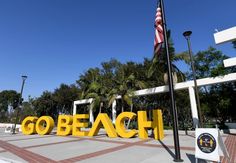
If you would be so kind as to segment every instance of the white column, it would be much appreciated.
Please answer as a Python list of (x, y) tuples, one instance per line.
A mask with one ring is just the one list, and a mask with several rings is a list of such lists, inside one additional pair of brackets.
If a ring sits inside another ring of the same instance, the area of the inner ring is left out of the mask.
[(191, 107), (192, 116), (193, 120), (193, 124), (195, 128), (199, 126), (199, 121), (197, 107), (196, 101), (194, 88), (193, 87), (189, 87), (188, 90), (189, 90), (189, 94)]
[(73, 115), (77, 114), (76, 113), (76, 105), (74, 101), (73, 106)]
[(113, 124), (115, 124), (116, 118), (116, 100), (114, 100), (114, 102), (112, 104), (112, 120)]
[(89, 107), (89, 120), (91, 124), (94, 124), (94, 120), (93, 111), (93, 104), (90, 104)]

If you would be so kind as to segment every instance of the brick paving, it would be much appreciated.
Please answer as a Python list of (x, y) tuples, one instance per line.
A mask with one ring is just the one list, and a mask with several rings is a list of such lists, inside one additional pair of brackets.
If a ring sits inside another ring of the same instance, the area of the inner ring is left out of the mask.
[[(62, 163), (85, 162), (93, 162), (96, 160), (100, 160), (96, 162), (108, 162), (112, 161), (114, 163), (121, 162), (121, 160), (129, 160), (129, 162), (140, 162), (144, 163), (159, 162), (158, 160), (165, 160), (161, 162), (173, 162), (174, 149), (171, 131), (168, 131), (163, 141), (157, 141), (151, 138), (144, 140), (137, 138), (128, 139), (118, 138), (108, 138), (104, 133), (92, 138), (86, 137), (77, 137), (69, 136), (65, 137), (53, 135), (48, 135), (44, 136), (34, 135), (27, 136), (20, 134), (13, 135), (0, 133), (0, 158), (6, 156), (10, 153), (12, 157), (8, 157), (8, 159), (16, 160), (22, 162), (52, 162), (50, 163), (58, 162)], [(181, 156), (184, 160), (184, 162), (195, 162), (194, 155), (195, 148), (194, 147), (194, 133), (187, 136), (181, 132), (180, 135)], [(229, 152), (231, 163), (236, 163), (236, 135), (224, 135), (225, 145)], [(222, 163), (227, 163), (226, 158), (222, 158)], [(153, 154), (149, 156), (140, 154), (145, 153)], [(132, 153), (132, 157), (128, 154)]]
[[(228, 136), (225, 141), (225, 145), (228, 151), (230, 158), (230, 162), (232, 163), (236, 163), (236, 135), (232, 134), (233, 135), (228, 135)], [(227, 163), (227, 161), (226, 157), (223, 157), (222, 159), (222, 163)]]
[(10, 144), (4, 141), (1, 141), (0, 139), (0, 146), (5, 149), (5, 150), (10, 152), (18, 156), (26, 161), (31, 162), (52, 162), (52, 163), (56, 161), (50, 159), (37, 154), (31, 152), (16, 146)]

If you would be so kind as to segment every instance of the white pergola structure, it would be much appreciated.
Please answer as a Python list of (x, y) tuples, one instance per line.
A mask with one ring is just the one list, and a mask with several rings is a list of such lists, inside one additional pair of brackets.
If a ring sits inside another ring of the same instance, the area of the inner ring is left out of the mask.
[[(214, 35), (215, 43), (218, 44), (226, 43), (227, 42), (231, 42), (236, 40), (236, 27), (233, 27), (228, 29), (215, 33)], [(232, 58), (231, 58), (224, 60), (224, 66), (227, 67), (235, 66), (236, 64), (236, 57)]]
[(74, 101), (73, 106), (73, 114), (74, 116), (77, 112), (76, 113), (77, 109), (77, 105), (89, 104), (90, 105), (89, 108), (89, 118), (90, 116), (89, 120), (90, 118), (90, 123), (92, 123), (93, 125), (94, 121), (93, 110), (91, 109), (93, 109), (91, 104), (93, 100), (92, 98), (88, 98), (90, 99), (86, 99)]
[[(178, 83), (174, 85), (174, 89), (177, 90), (188, 89), (189, 91), (190, 102), (193, 121), (195, 127), (198, 126), (199, 122), (195, 95), (194, 88), (194, 82), (192, 81), (188, 81), (186, 82)], [(227, 82), (236, 81), (236, 73), (232, 73), (224, 76), (220, 76), (213, 78), (208, 78), (198, 79), (197, 81), (197, 85), (199, 86), (203, 86), (221, 83)], [(214, 36), (216, 44), (219, 44), (236, 40), (236, 27), (233, 27), (216, 33), (215, 32)], [(135, 96), (140, 96), (149, 95), (168, 92), (169, 90), (167, 85), (163, 86), (152, 88), (135, 91)], [(74, 101), (73, 111), (73, 115), (77, 114), (76, 113), (77, 105), (84, 104), (90, 104), (89, 113), (90, 117), (90, 121), (93, 125), (94, 120), (93, 113), (91, 105), (93, 99), (89, 98), (91, 99), (86, 99), (82, 100)], [(230, 58), (225, 60), (224, 61), (224, 66), (226, 67), (235, 66), (236, 64), (236, 58)], [(113, 123), (115, 123), (116, 115), (116, 100), (115, 100), (112, 105), (112, 119)], [(117, 95), (117, 99), (121, 98)]]
[[(195, 128), (199, 123), (198, 113), (197, 108), (195, 95), (194, 88), (194, 82), (192, 81), (187, 81), (185, 82), (177, 83), (174, 85), (174, 89), (177, 90), (189, 89), (189, 94), (191, 109), (192, 117)], [(207, 78), (199, 79), (197, 80), (197, 84), (199, 87), (202, 86), (210, 85), (215, 84), (227, 82), (236, 81), (236, 73), (232, 73), (224, 76), (220, 76), (213, 78)], [(168, 86), (166, 84), (165, 86), (161, 86), (152, 88), (139, 90), (134, 92), (134, 95), (137, 96), (141, 96), (150, 95), (168, 92), (169, 90)], [(74, 101), (73, 115), (77, 114), (76, 113), (77, 105), (84, 104), (90, 104), (92, 103), (92, 99), (86, 99), (82, 100)], [(112, 107), (112, 119), (113, 123), (115, 123), (116, 115), (116, 101), (114, 101)], [(93, 123), (94, 121), (93, 115), (92, 113), (92, 109), (91, 106), (89, 112), (90, 118), (90, 122)], [(117, 96), (117, 99), (121, 98), (119, 97), (121, 96)]]

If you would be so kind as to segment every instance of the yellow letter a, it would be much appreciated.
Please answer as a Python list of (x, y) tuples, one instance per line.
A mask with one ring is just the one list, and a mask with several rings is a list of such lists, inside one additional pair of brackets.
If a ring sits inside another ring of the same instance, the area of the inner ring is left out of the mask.
[(113, 126), (112, 122), (111, 121), (106, 113), (100, 113), (97, 117), (93, 125), (91, 130), (90, 131), (88, 136), (92, 136), (91, 137), (98, 134), (99, 130), (102, 126), (103, 125), (108, 135), (108, 136), (113, 138), (117, 137), (117, 135), (114, 127)]

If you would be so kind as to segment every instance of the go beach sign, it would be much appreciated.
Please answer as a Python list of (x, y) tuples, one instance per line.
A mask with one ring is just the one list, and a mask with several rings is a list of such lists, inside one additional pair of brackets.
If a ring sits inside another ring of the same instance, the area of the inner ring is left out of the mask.
[[(61, 136), (65, 136), (70, 135), (81, 137), (85, 136), (89, 136), (91, 137), (96, 136), (103, 126), (108, 136), (109, 137), (114, 138), (119, 136), (123, 138), (129, 138), (133, 137), (138, 134), (139, 138), (144, 139), (148, 138), (148, 133), (147, 128), (153, 128), (154, 138), (157, 140), (162, 140), (164, 137), (163, 121), (162, 116), (162, 110), (158, 109), (151, 111), (153, 112), (152, 117), (153, 121), (147, 121), (147, 111), (138, 111), (137, 114), (130, 112), (123, 112), (119, 114), (116, 120), (115, 125), (113, 125), (111, 120), (106, 113), (99, 113), (95, 121), (90, 130), (91, 131), (84, 130), (88, 125), (87, 119), (89, 119), (89, 114), (77, 114), (73, 116), (71, 115), (59, 115), (58, 119), (57, 128), (57, 135)], [(54, 121), (52, 117), (48, 116), (43, 116), (39, 118), (34, 116), (29, 116), (23, 120), (21, 125), (22, 129), (22, 133), (26, 135), (36, 134), (43, 135), (50, 134), (50, 133), (54, 127)], [(125, 127), (125, 120), (130, 119), (131, 120), (137, 117), (138, 131), (133, 129), (134, 130), (127, 130)]]

